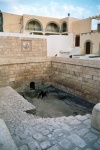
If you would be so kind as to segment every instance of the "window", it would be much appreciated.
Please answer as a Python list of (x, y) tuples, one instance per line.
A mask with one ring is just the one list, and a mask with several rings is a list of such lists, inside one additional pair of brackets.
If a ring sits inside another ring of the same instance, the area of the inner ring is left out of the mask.
[(75, 47), (79, 47), (80, 45), (80, 35), (76, 35), (75, 40)]

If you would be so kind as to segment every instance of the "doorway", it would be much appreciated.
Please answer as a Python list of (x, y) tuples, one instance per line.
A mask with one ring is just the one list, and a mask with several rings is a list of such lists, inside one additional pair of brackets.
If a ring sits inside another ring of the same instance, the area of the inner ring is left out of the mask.
[(35, 82), (31, 82), (30, 85), (30, 90), (35, 90)]
[(86, 54), (90, 54), (91, 50), (91, 42), (89, 41), (87, 42), (86, 43)]

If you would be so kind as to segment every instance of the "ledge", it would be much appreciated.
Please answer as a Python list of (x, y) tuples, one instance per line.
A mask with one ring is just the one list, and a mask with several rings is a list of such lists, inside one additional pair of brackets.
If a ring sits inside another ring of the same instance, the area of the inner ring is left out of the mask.
[(5, 123), (1, 118), (0, 121), (0, 150), (18, 150), (13, 140), (7, 127)]

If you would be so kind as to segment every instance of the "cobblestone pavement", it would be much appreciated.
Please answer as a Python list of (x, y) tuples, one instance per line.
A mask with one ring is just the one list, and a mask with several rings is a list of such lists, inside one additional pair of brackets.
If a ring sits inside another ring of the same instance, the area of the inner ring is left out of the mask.
[[(91, 127), (91, 115), (87, 114), (84, 116), (77, 115), (76, 117), (71, 116), (67, 117), (51, 118), (42, 118), (29, 114), (28, 114), (22, 110), (17, 107), (14, 107), (13, 100), (11, 96), (4, 94), (9, 97), (5, 97), (7, 98), (1, 97), (0, 100), (0, 118), (2, 118), (5, 122), (18, 148), (18, 150), (100, 150), (100, 132), (92, 128)], [(16, 97), (17, 93), (13, 90), (8, 87), (5, 91), (5, 92), (9, 92), (9, 90), (11, 90), (10, 94), (16, 101)], [(10, 107), (7, 106), (9, 106), (7, 101), (9, 101), (10, 103)], [(21, 96), (18, 98), (23, 99)], [(10, 97), (10, 101), (9, 100)]]

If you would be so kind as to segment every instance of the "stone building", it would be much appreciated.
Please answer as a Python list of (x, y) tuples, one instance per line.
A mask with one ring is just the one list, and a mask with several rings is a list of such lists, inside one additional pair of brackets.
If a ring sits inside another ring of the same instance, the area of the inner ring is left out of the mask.
[[(76, 19), (69, 16), (65, 18), (61, 19), (42, 17), (38, 16), (24, 15), (23, 16), (1, 12), (0, 15), (0, 31), (1, 29), (0, 36), (0, 87), (6, 86), (10, 86), (19, 91), (24, 89), (32, 82), (36, 83), (39, 82), (37, 86), (42, 84), (44, 82), (49, 82), (60, 88), (68, 91), (68, 92), (94, 103), (100, 102), (100, 59), (99, 55), (100, 51), (100, 31), (99, 22), (97, 25), (97, 30), (91, 30), (91, 24), (93, 17), (85, 19), (79, 20), (81, 19)], [(78, 55), (82, 59), (70, 59), (68, 55)], [(100, 15), (93, 18), (96, 19), (100, 19)], [(87, 56), (91, 56), (96, 58), (87, 58)]]
[[(65, 18), (60, 19), (47, 17), (38, 16), (23, 14), (25, 15), (18, 15), (2, 12), (1, 15), (3, 19), (1, 19), (0, 24), (0, 30), (4, 32), (13, 33), (24, 33), (28, 34), (45, 35), (56, 35), (55, 37), (51, 38), (50, 42), (54, 45), (51, 41), (55, 39), (52, 38), (58, 39), (55, 44), (58, 45), (58, 47), (60, 47), (58, 43), (59, 43), (59, 41), (66, 47), (62, 46), (59, 51), (59, 48), (57, 51), (57, 46), (56, 47), (54, 51), (56, 51), (56, 53), (49, 53), (50, 56), (54, 56), (54, 54), (57, 54), (57, 56), (65, 56), (62, 54), (70, 54), (70, 51), (72, 51), (72, 55), (76, 50), (76, 54), (96, 54), (96, 55), (100, 54), (100, 25), (99, 21), (100, 19), (100, 15), (98, 16), (91, 17), (84, 19), (73, 18), (69, 16)], [(92, 20), (98, 20), (98, 22), (96, 25), (97, 30), (92, 30)], [(65, 38), (60, 38), (61, 36), (58, 37), (57, 35), (66, 35)], [(70, 38), (70, 34), (73, 34), (73, 37)], [(71, 42), (71, 44), (69, 47), (68, 43)]]

